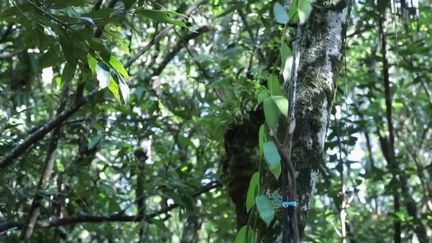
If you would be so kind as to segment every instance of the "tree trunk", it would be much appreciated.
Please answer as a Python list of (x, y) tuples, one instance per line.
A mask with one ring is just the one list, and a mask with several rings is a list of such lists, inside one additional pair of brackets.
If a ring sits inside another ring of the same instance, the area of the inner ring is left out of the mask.
[(337, 78), (344, 54), (344, 41), (351, 4), (351, 0), (341, 0), (337, 1), (316, 1), (312, 13), (304, 27), (304, 34), (301, 53), (297, 87), (296, 106), (295, 116), (296, 120), (296, 126), (293, 139), (292, 158), (297, 174), (298, 209), (297, 214), (299, 231), (301, 235), (305, 226), (319, 169), (324, 163), (324, 145), (333, 99), (335, 95)]
[[(299, 234), (303, 234), (319, 169), (324, 165), (324, 145), (332, 104), (336, 91), (336, 82), (344, 54), (344, 43), (347, 25), (351, 4), (351, 0), (335, 0), (333, 1), (316, 1), (308, 21), (302, 28), (304, 32), (301, 44), (300, 59), (298, 74), (295, 113), (296, 126), (293, 138), (291, 159), (297, 173), (296, 179), (297, 183), (298, 204), (297, 213)], [(238, 228), (248, 223), (245, 202), (249, 179), (254, 171), (259, 160), (254, 152), (257, 148), (258, 132), (259, 126), (265, 121), (260, 110), (253, 112), (239, 125), (235, 126), (228, 130), (225, 136), (226, 159), (223, 164), (227, 177), (229, 194), (236, 206)], [(259, 242), (280, 242), (282, 238), (282, 210), (278, 210), (274, 221), (267, 227), (260, 223), (259, 227)], [(280, 191), (281, 183), (270, 180), (264, 180), (264, 187), (272, 191)], [(285, 90), (288, 94), (289, 84), (285, 84)]]

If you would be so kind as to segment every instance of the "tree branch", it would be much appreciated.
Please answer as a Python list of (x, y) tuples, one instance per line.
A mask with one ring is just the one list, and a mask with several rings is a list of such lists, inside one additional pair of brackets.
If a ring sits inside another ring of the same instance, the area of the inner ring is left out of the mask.
[[(22, 155), (31, 145), (41, 140), (44, 136), (50, 132), (64, 121), (74, 114), (85, 104), (90, 100), (97, 94), (102, 91), (95, 89), (86, 96), (77, 100), (75, 104), (65, 110), (49, 121), (48, 121), (36, 129), (32, 129), (29, 131), (34, 131), (19, 145), (14, 148), (2, 158), (0, 160), (0, 171), (10, 165), (13, 161), (15, 159)], [(125, 66), (127, 68), (138, 59), (140, 55), (144, 54), (146, 51), (150, 49), (152, 45), (158, 41), (167, 34), (169, 29), (166, 28), (161, 32), (146, 46), (140, 51), (139, 56), (136, 55), (128, 60)], [(199, 6), (206, 1), (201, 1), (196, 5), (186, 11), (186, 14), (189, 14)], [(197, 33), (193, 33), (189, 36), (198, 36)], [(161, 69), (157, 69), (158, 72), (162, 72), (163, 68)], [(200, 33), (204, 33), (204, 26), (203, 28)]]
[(0, 171), (4, 169), (8, 166), (17, 158), (22, 154), (33, 144), (37, 142), (43, 138), (47, 134), (79, 110), (86, 102), (90, 100), (100, 92), (97, 88), (96, 90), (91, 91), (88, 95), (74, 103), (74, 104), (62, 112), (52, 119), (48, 121), (43, 125), (32, 133), (20, 144), (7, 153), (0, 161)]
[(183, 47), (187, 45), (189, 41), (196, 38), (202, 34), (209, 31), (211, 29), (207, 26), (202, 26), (194, 32), (182, 37), (176, 44), (170, 53), (167, 55), (165, 57), (158, 67), (153, 71), (152, 76), (157, 76), (164, 70), (167, 65), (180, 51)]
[[(152, 213), (143, 216), (135, 215), (119, 215), (117, 214), (108, 216), (80, 215), (76, 216), (67, 218), (56, 219), (47, 221), (43, 220), (37, 221), (35, 228), (50, 228), (68, 225), (72, 225), (82, 223), (96, 223), (119, 222), (133, 222), (150, 221), (154, 218), (167, 213), (172, 210), (180, 206), (179, 204), (172, 204), (172, 205)], [(22, 230), (25, 225), (23, 223), (15, 222), (10, 222), (6, 223), (0, 224), (0, 235), (5, 233), (10, 230), (15, 229)], [(202, 187), (191, 196), (196, 197), (202, 194), (209, 192), (210, 190), (218, 188), (222, 186), (222, 183), (218, 181), (213, 181)]]
[[(48, 149), (45, 160), (45, 167), (37, 187), (38, 192), (46, 190), (49, 184), (50, 178), (52, 173), (55, 160), (55, 154), (60, 136), (61, 132), (61, 124), (55, 128), (51, 138), (51, 142)], [(29, 242), (35, 225), (40, 214), (40, 208), (43, 197), (39, 192), (34, 197), (29, 211), (28, 218), (27, 222), (21, 235), (21, 239), (26, 242)], [(69, 89), (69, 84), (66, 84), (62, 92), (60, 105), (56, 113), (60, 113), (66, 106)]]
[[(157, 42), (161, 40), (161, 39), (175, 26), (171, 25), (166, 27), (163, 30), (153, 37), (153, 39), (143, 48), (137, 53), (129, 58), (125, 65), (125, 68), (127, 68), (134, 62), (147, 52), (150, 48), (152, 46)], [(187, 9), (184, 14), (188, 16), (195, 10), (204, 3), (207, 1), (203, 0)]]

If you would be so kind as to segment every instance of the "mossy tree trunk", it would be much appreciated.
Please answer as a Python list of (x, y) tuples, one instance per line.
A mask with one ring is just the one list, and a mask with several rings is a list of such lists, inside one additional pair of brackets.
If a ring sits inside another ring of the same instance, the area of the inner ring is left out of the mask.
[(344, 43), (351, 4), (351, 0), (340, 0), (338, 1), (317, 1), (309, 19), (304, 28), (304, 34), (300, 58), (299, 77), (297, 85), (296, 108), (296, 126), (293, 140), (292, 157), (297, 173), (297, 187), (299, 206), (297, 211), (298, 215), (299, 231), (303, 232), (305, 226), (320, 165), (324, 165), (324, 146), (329, 118), (331, 111), (332, 102), (335, 96), (337, 79), (344, 54)]
[[(295, 111), (296, 126), (294, 134), (291, 160), (294, 164), (297, 175), (298, 208), (297, 213), (299, 231), (302, 236), (305, 227), (319, 168), (324, 165), (324, 145), (332, 104), (336, 91), (336, 82), (344, 54), (344, 42), (351, 4), (351, 0), (318, 1), (313, 4), (314, 8), (308, 21), (303, 27), (304, 32), (301, 47), (298, 75)], [(243, 130), (237, 126), (227, 134), (226, 139), (232, 146), (233, 142), (239, 146), (235, 151), (227, 150), (227, 161), (232, 160), (236, 163), (227, 163), (228, 185), (230, 195), (236, 205), (239, 227), (246, 223), (245, 200), (247, 190), (248, 180), (255, 169), (252, 162), (257, 160), (256, 154), (252, 152), (256, 146), (258, 126), (263, 122), (263, 116), (260, 123), (253, 119), (247, 119), (240, 127), (244, 126)], [(260, 234), (260, 242), (281, 242), (282, 224), (282, 215), (277, 215), (269, 227), (261, 227)], [(269, 174), (269, 180), (265, 180), (264, 188), (268, 188), (268, 192), (280, 190), (281, 183), (274, 181)], [(253, 144), (242, 140), (252, 139)], [(277, 211), (277, 214), (282, 214), (283, 211)], [(285, 89), (288, 93), (288, 83)], [(240, 179), (244, 183), (239, 183)], [(235, 135), (230, 134), (234, 131)]]
[[(308, 21), (303, 28), (304, 32), (303, 39), (301, 43), (300, 60), (298, 73), (295, 115), (296, 125), (294, 133), (291, 160), (295, 167), (296, 172), (298, 209), (297, 208), (298, 227), (302, 236), (307, 220), (307, 216), (309, 211), (319, 169), (324, 163), (324, 146), (332, 104), (336, 91), (336, 83), (344, 53), (344, 43), (351, 4), (351, 0), (328, 1), (316, 1)], [(276, 222), (270, 225), (274, 228), (263, 232), (270, 232), (264, 236), (265, 241), (280, 239), (281, 223)], [(287, 83), (284, 88), (288, 89)]]

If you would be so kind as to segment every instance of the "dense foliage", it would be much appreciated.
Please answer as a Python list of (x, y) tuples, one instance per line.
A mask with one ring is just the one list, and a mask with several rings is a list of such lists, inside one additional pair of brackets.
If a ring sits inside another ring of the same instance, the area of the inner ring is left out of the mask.
[[(285, 2), (270, 1), (172, 0), (9, 0), (0, 3), (0, 241), (11, 242), (31, 239), (35, 242), (81, 241), (86, 242), (232, 242), (252, 242), (259, 238), (283, 211), (276, 209), (264, 192), (254, 188), (269, 188), (281, 174), (281, 159), (271, 139), (273, 128), (286, 126), (282, 121), (289, 104), (283, 80), (290, 76), (291, 68), (299, 26), (316, 24), (311, 17), (324, 6), (336, 8), (345, 1), (296, 0)], [(344, 57), (340, 66), (325, 146), (324, 163), (320, 162), (314, 195), (302, 239), (306, 242), (411, 242), (427, 242), (432, 236), (432, 74), (432, 10), (430, 1), (380, 0), (353, 1), (346, 36), (333, 36), (344, 41)]]

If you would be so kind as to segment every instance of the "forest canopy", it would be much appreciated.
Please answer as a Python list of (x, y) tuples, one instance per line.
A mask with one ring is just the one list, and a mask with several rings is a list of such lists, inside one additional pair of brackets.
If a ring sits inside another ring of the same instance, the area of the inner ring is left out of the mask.
[(0, 242), (284, 242), (429, 242), (432, 237), (432, 63), (432, 4), (427, 0), (91, 0), (0, 0)]

